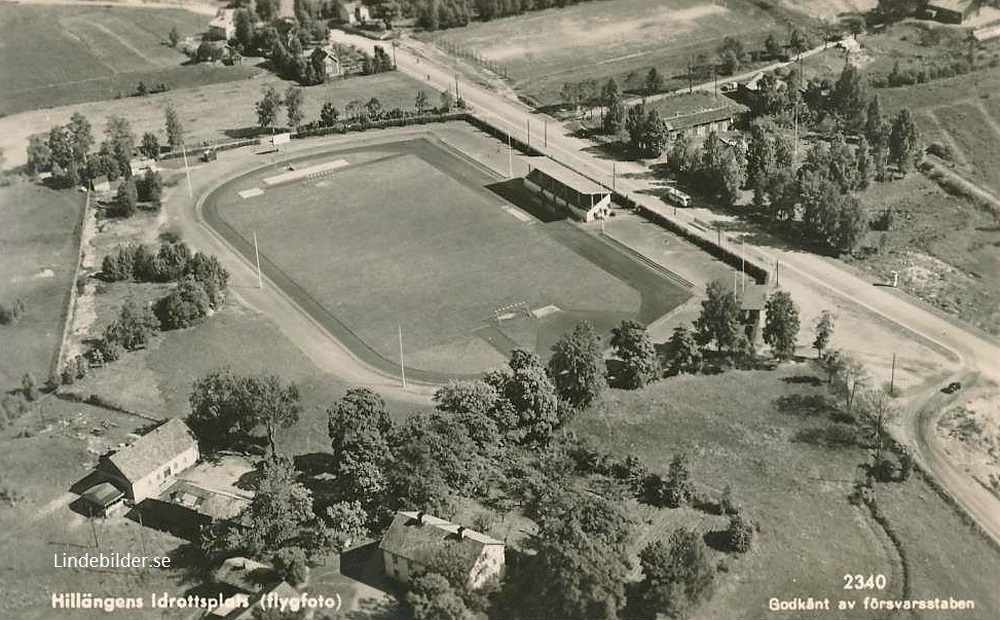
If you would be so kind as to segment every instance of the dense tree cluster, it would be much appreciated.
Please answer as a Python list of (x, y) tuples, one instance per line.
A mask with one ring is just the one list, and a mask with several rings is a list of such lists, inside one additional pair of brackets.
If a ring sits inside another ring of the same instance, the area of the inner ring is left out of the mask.
[(155, 254), (146, 246), (139, 244), (128, 244), (117, 248), (113, 253), (106, 255), (102, 261), (101, 276), (110, 281), (133, 280), (139, 282), (171, 282), (178, 281), (185, 277), (190, 277), (201, 286), (208, 298), (211, 307), (218, 308), (222, 303), (228, 284), (229, 274), (216, 257), (199, 252), (192, 253), (189, 247), (182, 242), (163, 242)]
[(130, 297), (125, 302), (120, 310), (118, 317), (106, 327), (100, 340), (95, 347), (100, 362), (117, 360), (126, 351), (130, 351), (145, 347), (148, 342), (157, 329), (158, 323), (149, 306), (141, 307)]

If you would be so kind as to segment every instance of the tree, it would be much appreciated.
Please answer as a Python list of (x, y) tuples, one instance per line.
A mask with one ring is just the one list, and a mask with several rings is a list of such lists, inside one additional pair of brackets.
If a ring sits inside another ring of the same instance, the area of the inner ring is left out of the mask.
[(261, 100), (256, 103), (256, 111), (259, 125), (263, 130), (273, 126), (277, 120), (279, 110), (283, 103), (282, 98), (272, 86), (269, 85), (264, 87)]
[(644, 148), (643, 156), (650, 158), (658, 158), (667, 147), (669, 139), (669, 132), (664, 122), (660, 119), (659, 114), (655, 109), (651, 109), (648, 114), (643, 127), (642, 143)]
[(532, 609), (531, 617), (575, 618), (615, 618), (625, 602), (625, 584), (631, 566), (628, 547), (633, 537), (631, 521), (621, 508), (602, 497), (565, 490), (555, 496), (537, 519), (538, 533), (529, 543), (536, 554), (533, 587), (523, 595)]
[(64, 172), (69, 166), (74, 159), (74, 144), (73, 137), (66, 126), (56, 125), (50, 130), (47, 142), (54, 173), (59, 170)]
[(85, 166), (86, 162), (86, 157), (95, 142), (91, 125), (87, 119), (81, 113), (77, 112), (72, 115), (69, 123), (67, 127), (72, 140), (73, 150), (73, 158), (81, 168)]
[(769, 34), (765, 40), (764, 45), (765, 54), (767, 55), (769, 59), (777, 59), (781, 57), (783, 51), (783, 47), (777, 41), (773, 34)]
[(659, 378), (660, 374), (659, 360), (652, 342), (649, 337), (645, 327), (639, 323), (631, 320), (625, 320), (618, 326), (612, 329), (612, 337), (610, 343), (616, 356), (622, 363), (621, 374), (618, 378), (620, 384), (627, 389), (636, 389), (641, 388)]
[(558, 399), (555, 388), (544, 366), (536, 354), (520, 349), (515, 349), (511, 353), (507, 369), (489, 373), (485, 379), (505, 401), (503, 410), (506, 415), (498, 416), (498, 427), (518, 442), (533, 445), (544, 445), (549, 442), (552, 433), (559, 424)]
[(844, 66), (831, 94), (831, 101), (836, 111), (845, 121), (849, 128), (856, 129), (866, 121), (866, 114), (869, 100), (863, 78), (857, 67), (848, 60)]
[(298, 128), (304, 118), (304, 114), (302, 108), (304, 97), (302, 89), (294, 87), (289, 87), (286, 91), (284, 101), (289, 125), (294, 128)]
[(423, 113), (426, 109), (430, 107), (429, 100), (427, 93), (421, 89), (417, 91), (415, 102), (415, 108), (419, 113)]
[(433, 572), (428, 572), (414, 578), (406, 596), (406, 602), (412, 608), (414, 620), (471, 620), (476, 618), (476, 614), (468, 609), (460, 593), (449, 582), (444, 576)]
[(443, 112), (449, 112), (454, 106), (454, 98), (449, 90), (445, 90), (440, 92), (440, 110)]
[(37, 174), (49, 170), (51, 166), (51, 150), (48, 145), (48, 134), (41, 133), (29, 136), (26, 152), (27, 156), (26, 168), (29, 174)]
[(184, 143), (183, 134), (183, 128), (178, 117), (176, 109), (171, 105), (165, 109), (165, 127), (167, 136), (167, 140), (171, 150), (176, 150), (182, 147)]
[(876, 95), (871, 98), (866, 109), (866, 116), (864, 130), (864, 134), (870, 144), (876, 147), (887, 145), (889, 131), (882, 114), (880, 97)]
[(320, 114), (320, 124), (325, 127), (330, 127), (335, 125), (340, 117), (340, 111), (335, 107), (333, 103), (328, 101), (323, 104)]
[(160, 321), (161, 329), (166, 330), (187, 328), (197, 323), (207, 315), (211, 305), (207, 295), (201, 284), (191, 277), (186, 277), (165, 297), (156, 304), (156, 314)]
[(728, 350), (734, 343), (740, 330), (741, 310), (734, 291), (728, 290), (723, 281), (718, 279), (711, 282), (707, 287), (707, 298), (701, 302), (702, 311), (695, 323), (696, 338), (701, 345), (708, 345), (714, 341), (718, 351)]
[(830, 368), (832, 372), (832, 389), (835, 394), (843, 399), (845, 412), (853, 416), (857, 394), (869, 383), (869, 375), (863, 365), (852, 358), (843, 355), (839, 355), (830, 361)]
[(367, 525), (368, 517), (359, 501), (349, 501), (336, 502), (327, 508), (326, 515), (329, 522), (333, 524), (333, 552), (341, 553), (352, 545), (355, 541), (363, 539), (369, 536), (370, 532)]
[(197, 252), (186, 262), (184, 274), (194, 278), (204, 289), (212, 308), (216, 309), (220, 308), (225, 298), (230, 275), (215, 256)]
[(176, 48), (180, 41), (180, 35), (176, 26), (172, 26), (172, 27), (168, 35), (168, 40), (171, 48)]
[(809, 49), (810, 43), (805, 35), (797, 29), (794, 29), (791, 34), (789, 40), (789, 47), (794, 53), (799, 54)]
[(138, 198), (138, 191), (133, 177), (128, 177), (119, 187), (116, 194), (116, 211), (119, 216), (128, 218), (135, 214)]
[(694, 336), (690, 330), (683, 326), (677, 326), (667, 344), (667, 354), (666, 373), (671, 376), (683, 373), (695, 374), (701, 370), (702, 362), (702, 356)]
[(800, 325), (798, 308), (787, 291), (779, 290), (772, 294), (766, 302), (766, 319), (763, 334), (764, 341), (771, 347), (776, 357), (780, 360), (787, 360), (794, 355), (797, 338)]
[(691, 500), (694, 492), (693, 485), (691, 481), (690, 466), (687, 454), (681, 453), (675, 456), (668, 467), (668, 471), (664, 486), (665, 495), (663, 500), (667, 506), (676, 508), (686, 504)]
[(740, 553), (745, 553), (751, 549), (754, 532), (754, 525), (739, 512), (730, 515), (729, 523), (726, 532), (726, 537), (729, 548), (734, 551)]
[(143, 134), (139, 150), (142, 154), (148, 158), (153, 159), (159, 155), (160, 149), (160, 145), (157, 136), (149, 131)]
[(309, 570), (306, 553), (302, 547), (296, 546), (289, 546), (277, 550), (273, 557), (275, 568), (279, 575), (287, 582), (292, 585), (296, 585), (304, 583), (307, 579)]
[(125, 176), (131, 176), (131, 167), (130, 163), (135, 149), (135, 138), (128, 121), (120, 116), (108, 116), (105, 132), (106, 140), (110, 152), (117, 164), (120, 173)]
[(907, 173), (919, 159), (921, 147), (919, 131), (909, 110), (904, 107), (894, 118), (889, 135), (889, 156), (903, 174)]
[(572, 333), (566, 334), (552, 347), (553, 354), (549, 361), (548, 368), (559, 396), (577, 408), (584, 408), (590, 405), (600, 394), (606, 386), (604, 363), (600, 339), (589, 322), (582, 322), (577, 324)]
[(377, 394), (365, 388), (353, 388), (328, 411), (328, 431), (334, 458), (337, 462), (336, 471), (342, 495), (347, 501), (358, 500), (371, 516), (381, 505), (387, 484), (386, 470), (393, 458), (389, 448), (389, 437), (392, 427), (384, 402)]
[(280, 8), (280, 0), (257, 0), (254, 4), (255, 10), (260, 20), (266, 23), (269, 23), (278, 17), (278, 12)]
[(36, 382), (31, 372), (23, 374), (22, 379), (22, 392), (25, 398), (29, 401), (37, 400), (39, 393)]
[(875, 164), (872, 156), (870, 144), (863, 135), (859, 140), (855, 157), (856, 165), (855, 169), (856, 185), (858, 189), (865, 189), (870, 185), (875, 173)]
[(866, 391), (863, 395), (863, 404), (861, 408), (863, 416), (863, 422), (874, 446), (876, 464), (883, 460), (883, 456), (886, 449), (888, 435), (887, 424), (895, 416), (895, 410), (891, 402), (891, 397), (885, 390), (879, 389)]
[(260, 427), (264, 428), (272, 456), (276, 455), (275, 437), (278, 428), (287, 428), (297, 423), (301, 409), (299, 390), (294, 383), (285, 383), (275, 375), (257, 375), (239, 376), (226, 368), (209, 374), (197, 382), (190, 397), (192, 412), (186, 420), (207, 452), (232, 445), (239, 439), (238, 435), (248, 436)]
[(161, 201), (163, 188), (163, 180), (160, 172), (148, 169), (136, 184), (137, 194), (138, 200), (148, 202), (159, 205)]
[(812, 345), (817, 351), (817, 359), (822, 358), (824, 352), (828, 346), (834, 331), (834, 319), (832, 314), (825, 309), (815, 323), (814, 332), (815, 336)]
[(665, 612), (671, 617), (681, 617), (692, 607), (710, 596), (714, 586), (715, 569), (711, 562), (708, 549), (699, 533), (682, 527), (671, 534), (668, 542), (658, 541), (646, 546), (640, 553), (640, 562), (643, 578), (637, 588), (639, 603), (644, 612), (653, 616), (660, 612)]
[(237, 44), (243, 54), (248, 53), (253, 47), (253, 19), (248, 9), (242, 8), (235, 11), (234, 18), (234, 25), (235, 29), (234, 34)]
[(724, 75), (731, 75), (737, 72), (742, 64), (746, 59), (746, 54), (742, 43), (738, 40), (732, 37), (726, 36), (718, 48), (721, 70)]
[(135, 350), (146, 346), (157, 326), (156, 320), (148, 306), (141, 309), (131, 297), (124, 302), (117, 318), (106, 327), (103, 336), (104, 342), (116, 343), (127, 351)]
[(647, 74), (644, 83), (644, 89), (643, 91), (645, 96), (650, 96), (659, 92), (663, 89), (663, 81), (661, 76), (656, 67), (652, 67)]

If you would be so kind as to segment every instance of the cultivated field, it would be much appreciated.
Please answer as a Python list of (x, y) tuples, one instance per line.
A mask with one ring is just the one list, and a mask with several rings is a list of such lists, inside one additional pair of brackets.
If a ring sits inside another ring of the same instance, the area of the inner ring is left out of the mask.
[[(843, 590), (844, 573), (887, 574), (889, 589), (875, 594), (884, 598), (900, 597), (903, 589), (899, 556), (883, 532), (864, 511), (851, 505), (847, 500), (867, 452), (861, 448), (837, 446), (829, 411), (817, 406), (814, 399), (827, 391), (812, 363), (798, 363), (770, 371), (731, 371), (722, 376), (685, 376), (664, 380), (641, 392), (611, 392), (573, 424), (575, 431), (615, 455), (636, 454), (653, 470), (665, 475), (670, 460), (681, 450), (689, 455), (694, 482), (717, 493), (729, 483), (735, 500), (761, 528), (748, 555), (731, 559), (729, 573), (719, 573), (715, 598), (697, 610), (697, 618), (802, 617), (802, 612), (786, 614), (768, 612), (768, 597), (803, 597), (859, 599), (864, 595)], [(894, 526), (901, 528), (904, 550), (910, 562), (912, 594), (916, 597), (949, 596), (975, 597), (984, 617), (994, 617), (998, 604), (994, 578), (1000, 554), (965, 527), (955, 527), (959, 517), (922, 482), (912, 481), (879, 486), (892, 498), (888, 513)], [(699, 526), (690, 510), (664, 511), (661, 519), (644, 525), (644, 540), (664, 537), (681, 524), (718, 531), (718, 518), (701, 514)], [(830, 617), (881, 617), (870, 612), (836, 612)], [(944, 551), (934, 531), (947, 532), (949, 549)], [(953, 575), (953, 562), (965, 561), (960, 582)], [(961, 551), (976, 549), (962, 560)]]
[[(30, 134), (49, 131), (54, 124), (66, 124), (74, 112), (81, 113), (91, 121), (96, 136), (102, 136), (107, 116), (116, 115), (128, 119), (137, 137), (148, 131), (157, 134), (165, 143), (164, 110), (171, 105), (177, 110), (189, 145), (206, 141), (219, 142), (245, 136), (256, 130), (257, 120), (254, 105), (261, 97), (261, 89), (269, 83), (282, 93), (292, 84), (269, 74), (262, 73), (256, 78), (176, 90), (147, 97), (68, 105), (52, 109), (28, 111), (0, 118), (0, 147), (3, 151), (6, 169), (26, 162), (25, 151)], [(417, 90), (421, 89), (422, 84), (395, 71), (375, 75), (345, 79), (303, 89), (304, 99), (303, 111), (307, 121), (317, 120), (323, 102), (330, 101), (343, 113), (349, 101), (357, 101), (363, 104), (375, 96), (388, 110), (397, 107), (413, 108)], [(224, 71), (261, 70), (245, 67), (216, 67)], [(436, 102), (437, 95), (425, 87), (432, 102)], [(283, 113), (279, 122), (285, 121)]]
[(446, 31), (438, 36), (450, 42), (477, 50), (480, 55), (507, 66), (516, 88), (541, 104), (561, 102), (559, 93), (564, 83), (592, 79), (605, 80), (612, 75), (626, 87), (637, 87), (650, 67), (657, 67), (668, 87), (686, 85), (684, 75), (689, 62), (701, 53), (714, 60), (717, 47), (725, 36), (737, 37), (749, 49), (758, 48), (769, 32), (783, 41), (787, 36), (788, 22), (806, 24), (808, 18), (768, 4), (766, 9), (748, 0), (730, 0), (726, 2), (708, 2), (704, 0), (617, 0), (613, 3), (590, 2), (568, 7), (524, 14)]
[(164, 83), (174, 88), (242, 78), (255, 71), (250, 67), (180, 66), (188, 60), (187, 56), (167, 43), (168, 34), (175, 26), (182, 38), (203, 32), (209, 18), (182, 10), (101, 7), (20, 5), (6, 2), (0, 5), (0, 38), (3, 42), (3, 53), (0, 57), (0, 72), (5, 85), (0, 98), (0, 114), (8, 114), (23, 110), (101, 99), (108, 99), (131, 94), (141, 79), (148, 86)]
[[(266, 189), (264, 196), (242, 199), (237, 192), (261, 183), (273, 170), (242, 177), (209, 199), (206, 215), (213, 224), (213, 209), (224, 220), (217, 225), (234, 229), (245, 252), (253, 249), (246, 242), (256, 230), (265, 267), (286, 285), (351, 347), (374, 363), (399, 362), (398, 328), (403, 327), (406, 366), (438, 373), (471, 374), (502, 365), (509, 350), (516, 346), (544, 349), (574, 321), (588, 318), (604, 333), (620, 320), (638, 315), (641, 320), (652, 320), (688, 298), (687, 292), (564, 221), (543, 223), (515, 209), (485, 187), (497, 179), (426, 139), (339, 152), (297, 163), (298, 167), (341, 159), (349, 164), (327, 177)], [(524, 302), (532, 310), (554, 305), (559, 311), (541, 319), (515, 318), (498, 329), (489, 322), (495, 307)]]
[(10, 305), (19, 297), (25, 305), (25, 314), (17, 324), (0, 327), (0, 389), (8, 389), (20, 385), (23, 373), (31, 372), (40, 385), (47, 377), (61, 338), (62, 319), (72, 282), (77, 250), (75, 231), (79, 222), (84, 201), (84, 194), (70, 191), (54, 191), (38, 185), (22, 183), (0, 189), (0, 301)]

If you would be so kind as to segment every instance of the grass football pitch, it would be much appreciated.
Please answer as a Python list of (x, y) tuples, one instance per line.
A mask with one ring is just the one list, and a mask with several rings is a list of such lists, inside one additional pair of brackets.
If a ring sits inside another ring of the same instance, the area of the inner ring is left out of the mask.
[[(520, 212), (487, 187), (499, 180), (454, 152), (426, 138), (335, 152), (294, 163), (298, 168), (339, 159), (348, 163), (325, 177), (266, 188), (262, 179), (284, 170), (286, 163), (239, 177), (208, 196), (205, 218), (252, 259), (252, 235), (257, 232), (264, 272), (365, 360), (390, 372), (398, 371), (400, 328), (409, 376), (431, 380), (474, 374), (503, 364), (510, 349), (519, 346), (545, 354), (554, 339), (578, 320), (589, 320), (603, 333), (625, 318), (651, 321), (690, 297), (687, 289), (638, 263), (572, 223), (562, 220), (543, 222)], [(542, 318), (517, 317), (498, 326), (490, 320), (495, 308), (522, 302), (532, 310), (554, 305), (559, 311)], [(252, 187), (264, 187), (265, 195), (242, 199), (238, 193)]]

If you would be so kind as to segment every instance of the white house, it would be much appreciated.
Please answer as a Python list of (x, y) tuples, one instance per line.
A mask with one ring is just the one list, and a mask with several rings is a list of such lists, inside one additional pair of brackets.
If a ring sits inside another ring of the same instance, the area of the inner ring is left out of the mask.
[(138, 503), (147, 498), (156, 496), (173, 481), (175, 475), (194, 465), (199, 457), (198, 444), (190, 430), (182, 420), (174, 418), (168, 421), (140, 438), (130, 445), (101, 457), (97, 466), (98, 474), (124, 492), (133, 502)]
[(372, 19), (368, 7), (360, 2), (345, 2), (340, 5), (338, 11), (339, 19), (343, 22), (349, 24), (367, 23)]
[(380, 543), (386, 573), (391, 579), (408, 584), (414, 575), (422, 570), (443, 554), (447, 554), (450, 559), (461, 562), (464, 571), (468, 576), (468, 585), (472, 588), (480, 588), (489, 578), (501, 573), (505, 563), (505, 544), (486, 535), (422, 512), (398, 512)]

